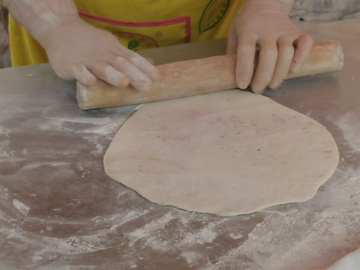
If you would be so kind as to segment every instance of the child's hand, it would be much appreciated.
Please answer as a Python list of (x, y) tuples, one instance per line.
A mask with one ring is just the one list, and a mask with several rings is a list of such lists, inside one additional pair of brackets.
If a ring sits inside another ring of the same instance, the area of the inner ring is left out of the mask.
[(136, 89), (145, 91), (151, 89), (152, 82), (157, 76), (157, 69), (146, 59), (122, 46), (118, 40), (110, 33), (92, 26), (80, 19), (75, 5), (72, 0), (10, 0), (8, 7), (10, 12), (16, 21), (20, 24), (45, 48), (51, 65), (59, 77), (69, 80), (75, 79), (88, 86), (95, 84), (97, 78), (101, 79), (117, 87), (124, 87), (130, 84), (134, 86)]
[[(238, 86), (242, 89), (246, 89), (250, 84), (252, 89), (255, 93), (262, 93), (267, 86), (273, 89), (277, 88), (285, 78), (288, 73), (296, 71), (306, 60), (311, 50), (313, 42), (312, 38), (298, 29), (292, 22), (289, 17), (291, 8), (283, 3), (284, 0), (247, 0), (240, 8), (235, 17), (229, 33), (228, 44), (228, 53), (237, 53), (238, 57), (236, 71), (236, 78)], [(257, 48), (259, 49), (259, 61), (255, 71), (254, 69), (254, 61)]]
[(97, 77), (115, 86), (122, 88), (130, 84), (140, 91), (146, 91), (151, 90), (153, 80), (155, 80), (158, 73), (157, 70), (148, 60), (124, 47), (120, 43), (112, 34), (89, 25), (80, 19), (76, 18), (58, 24), (39, 38), (40, 42), (46, 50), (51, 65), (59, 77), (69, 80), (75, 79), (88, 86), (95, 84)]

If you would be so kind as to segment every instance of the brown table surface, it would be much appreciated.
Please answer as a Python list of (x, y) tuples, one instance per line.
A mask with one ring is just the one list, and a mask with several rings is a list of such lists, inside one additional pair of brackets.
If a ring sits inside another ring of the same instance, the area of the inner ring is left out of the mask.
[(269, 91), (265, 94), (276, 101), (311, 117), (327, 127), (337, 142), (341, 156), (338, 168), (333, 176), (310, 201), (273, 207), (249, 215), (226, 218), (180, 210), (169, 206), (159, 206), (144, 199), (133, 191), (111, 180), (104, 174), (102, 158), (113, 136), (124, 121), (133, 113), (135, 106), (83, 112), (78, 109), (74, 97), (74, 84), (58, 79), (48, 64), (0, 70), (0, 269), (173, 269), (227, 269), (276, 270), (325, 269), (344, 255), (360, 247), (360, 71), (360, 20), (350, 20), (308, 27), (304, 29), (318, 40), (337, 39), (342, 43), (345, 53), (345, 68), (340, 72), (288, 81), (276, 92)]

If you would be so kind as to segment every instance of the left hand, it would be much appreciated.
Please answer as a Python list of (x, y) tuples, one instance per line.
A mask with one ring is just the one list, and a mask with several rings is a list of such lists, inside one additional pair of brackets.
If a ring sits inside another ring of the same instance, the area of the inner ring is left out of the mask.
[[(308, 35), (299, 30), (292, 22), (289, 17), (291, 8), (279, 0), (247, 0), (240, 8), (235, 16), (229, 32), (227, 54), (237, 54), (236, 81), (239, 88), (244, 89), (250, 85), (254, 93), (262, 93), (266, 87), (273, 89), (277, 88), (285, 78), (289, 72), (296, 72), (306, 60), (310, 53), (313, 43), (313, 39)], [(254, 65), (257, 46), (259, 49), (259, 60), (255, 71)]]

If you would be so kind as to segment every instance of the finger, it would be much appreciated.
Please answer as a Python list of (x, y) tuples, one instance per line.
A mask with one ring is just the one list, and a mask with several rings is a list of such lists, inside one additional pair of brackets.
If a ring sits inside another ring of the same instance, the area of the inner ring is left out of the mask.
[(272, 44), (270, 43), (266, 44), (260, 44), (260, 49), (258, 66), (257, 66), (255, 74), (251, 83), (251, 87), (254, 93), (261, 94), (265, 89), (267, 87), (273, 76), (278, 56), (278, 49), (275, 42)]
[(145, 58), (135, 53), (130, 53), (132, 54), (128, 57), (126, 57), (129, 61), (133, 63), (137, 68), (138, 69), (142, 72), (149, 78), (152, 80), (157, 80), (159, 75), (159, 73), (156, 67)]
[(140, 91), (150, 91), (153, 83), (151, 79), (147, 76), (139, 69), (134, 65), (134, 63), (122, 57), (116, 57), (112, 64), (113, 67), (129, 77), (130, 79), (130, 84)]
[(230, 29), (229, 34), (227, 40), (227, 54), (236, 54), (237, 50), (237, 36), (233, 24)]
[(123, 88), (129, 85), (130, 81), (130, 79), (124, 74), (120, 72), (111, 66), (107, 63), (102, 61), (92, 61), (94, 62), (87, 63), (86, 66), (90, 72), (96, 76), (97, 77), (114, 86), (121, 88)]
[(71, 65), (71, 71), (73, 75), (73, 78), (77, 80), (81, 83), (86, 86), (90, 86), (94, 85), (97, 81), (96, 77), (82, 64), (78, 63)]
[(145, 59), (150, 63), (150, 64), (155, 65), (155, 61), (151, 58), (146, 57)]
[(236, 76), (236, 83), (240, 89), (246, 89), (249, 85), (251, 81), (254, 71), (254, 65), (256, 50), (256, 39), (252, 37), (244, 39), (238, 41), (237, 52)]
[(290, 70), (291, 73), (297, 72), (301, 66), (305, 63), (311, 51), (313, 43), (313, 41), (312, 37), (306, 34), (302, 34), (294, 43), (295, 48), (295, 52)]
[(283, 41), (279, 41), (278, 44), (279, 51), (274, 73), (271, 81), (269, 84), (269, 88), (274, 89), (275, 89), (280, 86), (282, 82), (286, 77), (289, 72), (292, 61), (294, 54), (294, 48), (292, 42)]

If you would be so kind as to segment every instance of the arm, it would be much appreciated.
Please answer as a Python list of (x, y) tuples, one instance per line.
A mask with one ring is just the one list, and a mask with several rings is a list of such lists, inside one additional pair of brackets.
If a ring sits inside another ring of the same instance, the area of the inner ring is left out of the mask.
[[(228, 53), (237, 53), (238, 58), (237, 62), (236, 75), (237, 83), (240, 88), (244, 89), (251, 85), (252, 90), (256, 93), (261, 93), (267, 87), (274, 89), (280, 85), (288, 73), (297, 71), (306, 60), (311, 50), (313, 42), (312, 38), (301, 31), (293, 24), (289, 17), (289, 14), (294, 4), (294, 0), (247, 0), (240, 8), (235, 17), (229, 33), (228, 44)], [(259, 60), (255, 71), (254, 62), (257, 48), (259, 51)]]
[(40, 41), (42, 36), (58, 25), (67, 21), (79, 19), (78, 16), (76, 7), (72, 1), (73, 0), (54, 0), (50, 1), (46, 0), (8, 0), (8, 8), (15, 21), (21, 25), (36, 39)]
[(88, 86), (95, 84), (98, 77), (99, 78), (113, 85), (121, 88), (131, 84), (136, 88), (140, 90), (150, 90), (153, 81), (157, 75), (157, 71), (155, 67), (142, 57), (122, 46), (112, 34), (94, 27), (84, 22), (78, 15), (77, 9), (72, 0), (7, 0), (7, 5), (10, 12), (16, 21), (24, 27), (46, 50), (50, 63), (57, 74), (62, 78), (70, 80), (75, 79)]

